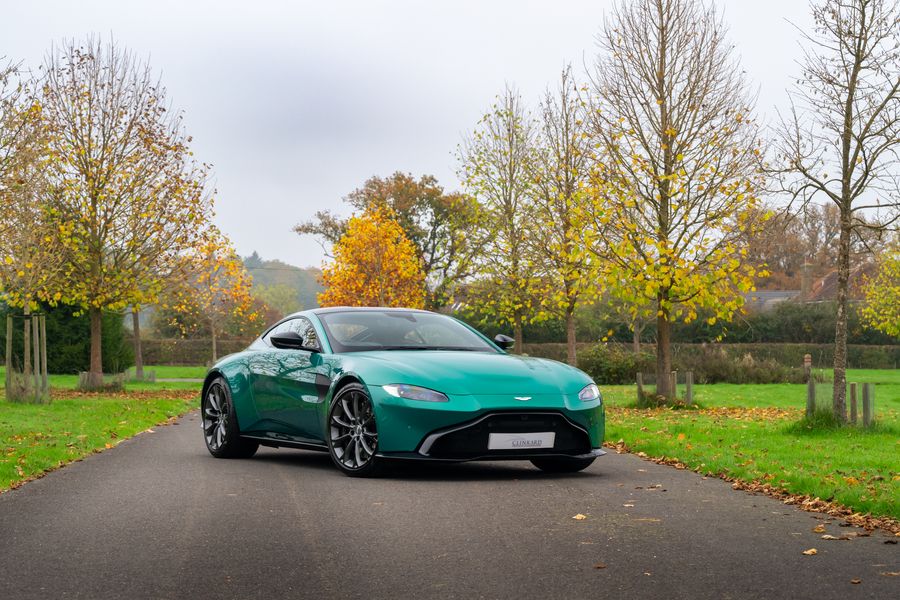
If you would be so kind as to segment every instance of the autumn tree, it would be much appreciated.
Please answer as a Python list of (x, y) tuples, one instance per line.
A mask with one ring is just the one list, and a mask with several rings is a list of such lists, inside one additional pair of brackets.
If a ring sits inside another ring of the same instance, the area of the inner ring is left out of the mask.
[(181, 257), (185, 263), (180, 272), (190, 274), (179, 283), (166, 289), (161, 301), (165, 314), (169, 315), (171, 325), (175, 326), (185, 335), (201, 327), (208, 331), (211, 341), (212, 362), (218, 361), (218, 339), (229, 323), (237, 323), (237, 328), (243, 332), (259, 324), (260, 316), (255, 307), (252, 292), (252, 279), (228, 238), (215, 227), (209, 226), (203, 233), (203, 239)]
[[(14, 393), (10, 382), (13, 372), (7, 372), (8, 398), (18, 394), (41, 401), (48, 397), (45, 357), (47, 340), (37, 332), (33, 335), (31, 314), (40, 301), (55, 302), (60, 296), (58, 281), (61, 270), (63, 254), (59, 246), (56, 228), (44, 198), (46, 187), (46, 139), (39, 105), (28, 82), (13, 80), (14, 74), (10, 68), (0, 74), (0, 296), (5, 304), (22, 309), (25, 317), (23, 323), (22, 388)], [(6, 355), (7, 365), (12, 368), (11, 356)], [(35, 387), (31, 386), (33, 373), (35, 377)]]
[(540, 315), (541, 293), (541, 279), (536, 269), (535, 244), (532, 237), (537, 227), (531, 205), (533, 176), (535, 165), (535, 126), (526, 112), (519, 93), (508, 87), (480, 121), (477, 128), (459, 149), (460, 175), (469, 193), (479, 201), (486, 216), (479, 238), (483, 240), (482, 250), (478, 260), (475, 279), (468, 287), (467, 300), (476, 305), (480, 311), (514, 327), (515, 352), (522, 352), (522, 325)]
[(862, 310), (863, 319), (872, 327), (892, 336), (900, 337), (900, 241), (896, 241), (891, 249), (885, 251), (879, 262), (879, 268), (874, 278), (867, 282), (865, 289), (865, 304)]
[[(834, 271), (839, 253), (840, 224), (839, 209), (833, 204), (809, 204), (786, 211), (780, 206), (759, 206), (755, 211), (757, 220), (762, 221), (762, 226), (746, 238), (749, 258), (758, 264), (765, 264), (768, 275), (758, 278), (757, 286), (764, 289), (802, 289), (804, 279), (809, 283)], [(852, 233), (850, 246), (851, 262), (855, 264), (867, 260), (884, 245), (879, 229), (860, 226)], [(868, 224), (868, 220), (860, 214), (860, 219)], [(764, 218), (764, 213), (770, 213), (768, 219)]]
[(408, 239), (402, 227), (394, 220), (392, 211), (387, 206), (372, 206), (360, 215), (349, 218), (345, 232), (335, 245), (333, 262), (322, 267), (322, 280), (325, 290), (317, 296), (320, 306), (377, 306), (423, 308), (425, 299), (424, 274), (415, 245)]
[[(411, 174), (397, 172), (387, 178), (371, 177), (359, 188), (347, 195), (344, 199), (355, 211), (362, 213), (374, 208), (388, 208), (408, 239), (413, 243), (425, 274), (427, 291), (426, 306), (439, 309), (452, 299), (456, 284), (471, 275), (474, 257), (481, 248), (475, 235), (482, 215), (477, 202), (471, 197), (455, 192), (447, 193), (431, 174), (415, 179)], [(297, 225), (294, 230), (301, 235), (310, 234), (319, 236), (324, 247), (328, 253), (346, 232), (349, 221), (326, 210), (317, 212), (313, 220)]]
[(82, 306), (91, 316), (91, 353), (89, 385), (102, 384), (101, 311), (119, 310), (148, 301), (155, 296), (168, 271), (159, 262), (194, 244), (195, 234), (207, 217), (206, 197), (202, 190), (205, 171), (193, 162), (179, 114), (168, 109), (164, 89), (152, 76), (149, 66), (115, 44), (91, 38), (82, 46), (73, 41), (52, 49), (45, 60), (42, 102), (43, 114), (48, 126), (50, 159), (48, 201), (57, 223), (66, 259), (65, 301)]
[(572, 76), (570, 66), (563, 70), (557, 90), (546, 92), (539, 105), (539, 120), (536, 128), (534, 160), (531, 167), (531, 179), (532, 213), (535, 219), (532, 241), (541, 271), (548, 285), (543, 294), (544, 309), (549, 313), (562, 316), (566, 326), (568, 364), (576, 365), (576, 330), (575, 313), (584, 293), (592, 284), (587, 255), (580, 247), (585, 212), (579, 205), (585, 201), (591, 154), (589, 140), (585, 133), (587, 110)]
[(838, 279), (834, 361), (833, 413), (840, 423), (846, 421), (846, 381), (849, 277), (851, 269), (851, 242), (854, 230), (874, 225), (863, 221), (864, 214), (883, 227), (895, 222), (900, 214), (900, 170), (897, 159), (900, 146), (900, 3), (895, 0), (825, 0), (811, 6), (815, 25), (813, 32), (803, 35), (806, 43), (802, 72), (791, 94), (791, 107), (782, 117), (777, 145), (778, 156), (784, 163), (787, 188), (793, 198), (804, 203), (820, 199), (834, 204), (839, 210)]
[(598, 38), (599, 52), (591, 78), (594, 105), (591, 115), (591, 135), (596, 147), (596, 169), (593, 177), (594, 225), (587, 230), (586, 242), (597, 258), (598, 279), (623, 301), (638, 307), (653, 302), (657, 327), (657, 395), (672, 397), (669, 374), (672, 367), (671, 334), (673, 321), (696, 319), (700, 311), (711, 311), (710, 321), (729, 318), (742, 307), (742, 293), (750, 290), (757, 270), (745, 260), (746, 249), (741, 247), (742, 233), (754, 225), (747, 212), (757, 204), (756, 194), (759, 185), (757, 128), (751, 117), (752, 102), (740, 66), (725, 36), (727, 30), (714, 8), (688, 0), (637, 0), (617, 3)]

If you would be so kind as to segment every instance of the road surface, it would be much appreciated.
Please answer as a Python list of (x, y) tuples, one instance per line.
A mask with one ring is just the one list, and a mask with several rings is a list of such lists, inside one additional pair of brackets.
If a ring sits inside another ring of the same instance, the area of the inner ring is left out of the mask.
[[(611, 452), (580, 475), (545, 476), (527, 463), (476, 463), (441, 466), (403, 466), (384, 479), (349, 479), (333, 468), (327, 455), (304, 451), (262, 449), (253, 460), (214, 460), (204, 449), (196, 411), (170, 426), (161, 427), (0, 496), (0, 598), (192, 598), (463, 598), (900, 598), (900, 578), (881, 574), (900, 571), (900, 545), (885, 543), (898, 539), (881, 532), (847, 541), (825, 541), (812, 529), (823, 522), (831, 535), (863, 532), (766, 498), (732, 490), (728, 483)], [(813, 557), (801, 554), (810, 547), (819, 550)]]

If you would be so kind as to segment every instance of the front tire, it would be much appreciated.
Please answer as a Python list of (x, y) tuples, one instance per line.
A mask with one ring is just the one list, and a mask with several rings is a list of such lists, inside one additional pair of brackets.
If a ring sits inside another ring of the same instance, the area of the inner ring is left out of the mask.
[(365, 386), (357, 383), (350, 383), (340, 389), (333, 401), (328, 416), (328, 443), (329, 453), (335, 465), (345, 474), (352, 477), (375, 477), (381, 472), (383, 461), (377, 456), (378, 436), (373, 404)]
[(257, 442), (241, 437), (229, 386), (223, 377), (217, 377), (208, 386), (201, 402), (201, 414), (204, 439), (208, 450), (215, 458), (249, 458), (255, 454), (259, 446)]
[(534, 466), (545, 472), (552, 473), (572, 473), (582, 471), (588, 467), (594, 462), (595, 458), (538, 458), (530, 460)]

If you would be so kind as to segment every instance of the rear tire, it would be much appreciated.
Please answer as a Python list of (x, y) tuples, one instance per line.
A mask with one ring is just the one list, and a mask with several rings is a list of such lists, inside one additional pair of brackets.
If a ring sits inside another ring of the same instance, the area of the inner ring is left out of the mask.
[(255, 454), (259, 446), (257, 442), (241, 437), (229, 386), (224, 378), (220, 376), (214, 379), (207, 388), (201, 403), (201, 418), (206, 446), (211, 455), (217, 458), (249, 458)]
[(594, 461), (595, 457), (588, 458), (538, 458), (530, 460), (534, 466), (545, 472), (552, 473), (572, 473), (582, 471), (591, 465)]

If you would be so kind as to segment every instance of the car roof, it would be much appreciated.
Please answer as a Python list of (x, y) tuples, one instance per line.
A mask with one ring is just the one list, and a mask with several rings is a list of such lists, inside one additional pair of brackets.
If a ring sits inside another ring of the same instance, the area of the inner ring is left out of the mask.
[(426, 310), (407, 308), (381, 307), (355, 307), (341, 306), (339, 307), (334, 307), (320, 308), (309, 310), (314, 314), (324, 314), (338, 312), (369, 312), (373, 311), (384, 312), (405, 312), (428, 313), (432, 312)]

